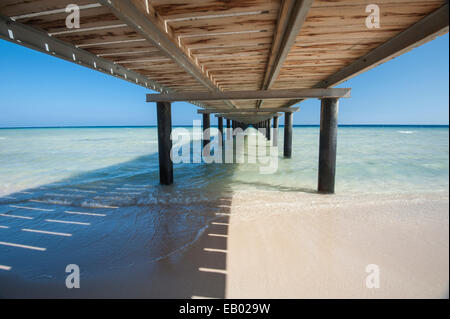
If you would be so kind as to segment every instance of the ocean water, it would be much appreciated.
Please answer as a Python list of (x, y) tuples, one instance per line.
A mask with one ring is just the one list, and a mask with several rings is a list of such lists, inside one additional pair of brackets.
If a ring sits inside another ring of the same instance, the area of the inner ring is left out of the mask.
[[(0, 129), (0, 263), (6, 271), (0, 272), (0, 281), (12, 273), (26, 280), (42, 281), (60, 280), (65, 274), (61, 269), (77, 260), (82, 261), (85, 276), (97, 274), (100, 270), (128, 269), (138, 262), (155, 263), (177, 253), (194, 242), (212, 219), (228, 212), (235, 192), (271, 191), (314, 193), (317, 183), (319, 127), (293, 127), (293, 158), (287, 159), (282, 158), (283, 128), (279, 129), (279, 148), (274, 150), (270, 158), (277, 166), (273, 174), (261, 174), (260, 169), (265, 163), (218, 164), (184, 163), (174, 165), (174, 186), (159, 186), (156, 128), (131, 128), (60, 128), (38, 129)], [(449, 191), (449, 127), (339, 127), (336, 190), (342, 196), (358, 194), (388, 194)], [(271, 150), (266, 142), (258, 148)], [(0, 286), (0, 295), (7, 295)], [(256, 146), (247, 141), (249, 149)]]
[[(0, 129), (0, 196), (41, 186), (81, 183), (101, 183), (116, 179), (154, 186), (158, 183), (157, 133), (156, 128), (54, 128), (48, 129)], [(338, 192), (398, 192), (444, 190), (448, 189), (449, 159), (449, 127), (392, 126), (384, 127), (347, 126), (339, 128), (336, 187)], [(225, 178), (228, 187), (235, 189), (281, 189), (286, 188), (315, 190), (317, 182), (319, 127), (293, 127), (293, 158), (287, 159), (282, 158), (283, 128), (279, 130), (278, 155), (276, 160), (277, 170), (272, 174), (260, 174), (260, 167), (268, 165), (263, 163), (225, 165), (221, 168), (216, 164), (191, 164), (175, 164), (176, 185), (187, 183), (191, 188), (206, 191)], [(195, 173), (210, 172), (217, 169), (217, 180), (203, 180), (203, 176)]]

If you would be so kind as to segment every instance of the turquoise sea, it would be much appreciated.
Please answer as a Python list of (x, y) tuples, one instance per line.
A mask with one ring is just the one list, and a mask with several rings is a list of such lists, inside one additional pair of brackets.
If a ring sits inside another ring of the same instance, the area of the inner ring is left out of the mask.
[[(274, 156), (278, 167), (273, 174), (260, 174), (258, 164), (245, 163), (241, 164), (176, 164), (174, 168), (175, 185), (163, 187), (159, 185), (157, 130), (153, 127), (65, 128), (0, 129), (0, 267), (9, 271), (0, 271), (0, 296), (9, 294), (1, 289), (6, 286), (11, 274), (25, 280), (42, 281), (63, 280), (65, 265), (83, 260), (84, 276), (119, 269), (127, 269), (140, 261), (152, 263), (177, 253), (196, 240), (211, 219), (231, 205), (233, 192), (247, 192), (250, 199), (253, 191), (315, 192), (317, 181), (319, 126), (300, 126), (293, 129), (293, 158), (287, 159), (282, 158), (283, 128), (279, 130), (279, 150)], [(339, 127), (336, 190), (339, 195), (449, 192), (449, 127), (393, 126), (345, 126)]]
[[(37, 187), (57, 185), (72, 186), (86, 184), (93, 185), (124, 180), (130, 183), (137, 183), (154, 188), (149, 192), (156, 192), (158, 182), (157, 132), (155, 127), (141, 128), (76, 128), (0, 129), (0, 196), (5, 196), (15, 192)], [(338, 129), (337, 192), (398, 192), (444, 190), (448, 189), (449, 161), (449, 127), (399, 126), (345, 126)], [(294, 127), (293, 140), (293, 159), (282, 159), (283, 127), (279, 131), (278, 169), (272, 174), (260, 174), (256, 164), (219, 165), (215, 164), (175, 164), (175, 188), (181, 187), (203, 192), (210, 191), (225, 178), (228, 187), (243, 189), (275, 189), (290, 188), (315, 189), (317, 180), (319, 128), (312, 126)]]

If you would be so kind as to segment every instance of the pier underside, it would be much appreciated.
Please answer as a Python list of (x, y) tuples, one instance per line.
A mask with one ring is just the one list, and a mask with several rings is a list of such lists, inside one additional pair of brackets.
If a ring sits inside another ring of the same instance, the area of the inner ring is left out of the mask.
[[(373, 0), (340, 0), (331, 2), (326, 0), (280, 1), (256, 0), (222, 1), (115, 0), (111, 1), (73, 0), (46, 0), (24, 1), (3, 0), (0, 4), (0, 34), (1, 38), (101, 71), (162, 93), (249, 91), (331, 87), (375, 66), (395, 57), (448, 31), (448, 2), (443, 0), (413, 1), (399, 0), (382, 0), (376, 2), (379, 8), (379, 27), (369, 28), (365, 23), (371, 12), (366, 10)], [(300, 99), (194, 101), (201, 108), (225, 109), (240, 108), (271, 109), (285, 107), (298, 103)], [(80, 28), (68, 29), (66, 19), (72, 11), (65, 12), (68, 4), (79, 5)], [(241, 121), (251, 123), (255, 116), (249, 116)], [(272, 118), (274, 112), (265, 118)]]

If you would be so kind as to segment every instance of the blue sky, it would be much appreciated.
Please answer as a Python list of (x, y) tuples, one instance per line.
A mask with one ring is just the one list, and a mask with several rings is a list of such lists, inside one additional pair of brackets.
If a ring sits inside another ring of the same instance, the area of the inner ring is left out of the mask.
[[(0, 88), (0, 127), (65, 126), (156, 125), (155, 105), (145, 102), (146, 89), (119, 79), (4, 41), (0, 39), (0, 66), (2, 81)], [(449, 124), (449, 38), (447, 34), (342, 84), (340, 87), (352, 87), (352, 99), (341, 99), (339, 120), (340, 124)], [(300, 104), (302, 110), (294, 115), (294, 124), (319, 124), (320, 100), (308, 100)], [(192, 124), (192, 119), (201, 119), (196, 113), (196, 107), (186, 103), (175, 103), (172, 110), (173, 125)], [(212, 119), (212, 125), (217, 121)]]

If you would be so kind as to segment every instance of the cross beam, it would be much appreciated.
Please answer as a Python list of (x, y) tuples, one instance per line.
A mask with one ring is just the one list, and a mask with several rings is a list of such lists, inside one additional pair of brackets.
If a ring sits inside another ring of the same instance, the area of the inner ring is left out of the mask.
[(239, 91), (217, 92), (191, 92), (181, 93), (159, 94), (147, 94), (147, 102), (165, 102), (188, 101), (215, 101), (238, 100), (254, 100), (277, 99), (296, 99), (319, 98), (346, 98), (350, 97), (351, 88), (330, 88), (326, 89), (298, 89), (280, 90), (258, 91)]
[[(225, 117), (232, 115), (230, 116), (234, 116), (231, 114), (216, 114), (215, 117), (223, 117), (227, 118)], [(272, 113), (271, 116), (275, 116), (280, 117), (284, 114), (282, 113)]]
[(197, 110), (198, 115), (199, 114), (209, 114), (213, 113), (228, 114), (246, 114), (248, 113), (250, 115), (255, 114), (266, 113), (287, 112), (297, 112), (299, 109), (299, 107), (292, 107), (290, 108), (266, 108), (258, 109), (254, 108), (248, 109), (240, 108), (242, 109), (214, 109), (210, 108), (206, 109), (201, 109)]

